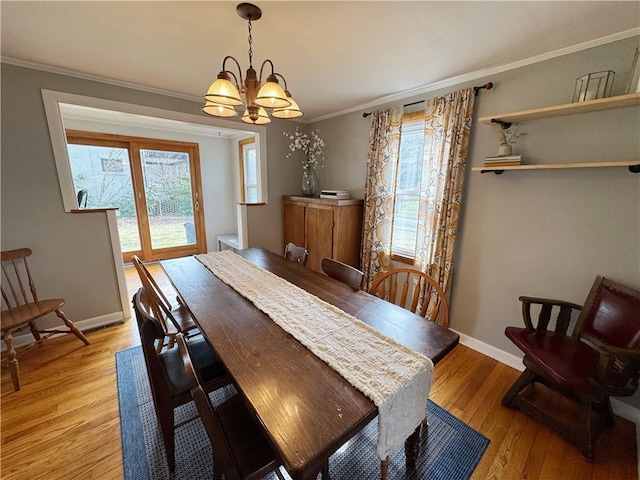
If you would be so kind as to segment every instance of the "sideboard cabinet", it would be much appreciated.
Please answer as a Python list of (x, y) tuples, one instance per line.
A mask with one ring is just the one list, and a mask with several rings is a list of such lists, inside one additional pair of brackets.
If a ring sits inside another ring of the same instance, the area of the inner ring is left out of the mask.
[(304, 246), (309, 253), (307, 267), (322, 272), (321, 264), (322, 258), (327, 257), (332, 258), (360, 269), (360, 251), (362, 227), (363, 200), (357, 199), (350, 199), (344, 200), (313, 198), (298, 196), (283, 196), (283, 246), (291, 242), (299, 246)]

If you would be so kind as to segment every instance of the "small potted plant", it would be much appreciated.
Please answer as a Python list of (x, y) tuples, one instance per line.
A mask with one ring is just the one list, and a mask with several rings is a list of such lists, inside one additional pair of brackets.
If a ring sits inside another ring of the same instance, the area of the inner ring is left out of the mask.
[(516, 124), (504, 129), (502, 124), (495, 124), (494, 127), (500, 144), (498, 148), (498, 156), (507, 156), (512, 155), (512, 145), (516, 143), (515, 140), (527, 134), (523, 132), (519, 132), (520, 125)]

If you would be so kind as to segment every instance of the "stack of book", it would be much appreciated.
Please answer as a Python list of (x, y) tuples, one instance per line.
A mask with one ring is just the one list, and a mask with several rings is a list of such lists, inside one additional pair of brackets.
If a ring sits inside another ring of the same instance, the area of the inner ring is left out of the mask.
[(508, 156), (503, 156), (485, 157), (484, 167), (514, 166), (517, 166), (521, 164), (521, 155), (510, 155)]
[(349, 199), (350, 195), (348, 191), (344, 190), (322, 190), (321, 193), (320, 198), (344, 199)]

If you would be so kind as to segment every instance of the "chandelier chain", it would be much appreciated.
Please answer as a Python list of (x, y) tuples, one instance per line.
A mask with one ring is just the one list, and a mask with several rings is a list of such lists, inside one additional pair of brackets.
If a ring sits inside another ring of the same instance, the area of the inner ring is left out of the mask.
[[(204, 113), (219, 117), (232, 117), (237, 114), (236, 107), (247, 106), (241, 118), (242, 122), (258, 125), (269, 123), (270, 119), (267, 110), (273, 110), (272, 116), (276, 118), (289, 119), (297, 118), (303, 115), (298, 105), (292, 98), (286, 87), (286, 81), (282, 75), (275, 72), (274, 66), (271, 60), (267, 59), (260, 65), (259, 77), (253, 66), (253, 52), (252, 21), (261, 19), (262, 13), (260, 8), (250, 3), (239, 3), (236, 8), (237, 14), (243, 19), (247, 21), (249, 67), (246, 71), (246, 78), (243, 80), (242, 69), (236, 57), (229, 55), (225, 56), (222, 63), (222, 69), (207, 91), (202, 109)], [(227, 70), (226, 63), (233, 63), (237, 68), (238, 76), (231, 70)], [(263, 83), (263, 70), (270, 68), (270, 72)], [(280, 86), (278, 77), (284, 82), (285, 90)]]
[(250, 18), (248, 21), (248, 31), (249, 33), (248, 38), (249, 48), (248, 52), (249, 58), (249, 67), (252, 68), (252, 24)]

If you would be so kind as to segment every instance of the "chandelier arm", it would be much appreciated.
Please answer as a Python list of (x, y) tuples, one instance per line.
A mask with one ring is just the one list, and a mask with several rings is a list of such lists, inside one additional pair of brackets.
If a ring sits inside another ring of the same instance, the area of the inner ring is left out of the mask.
[[(236, 83), (237, 87), (241, 92), (244, 87), (244, 83), (242, 76), (242, 70), (239, 63), (235, 57), (229, 55), (224, 58), (222, 67), (222, 71), (223, 71), (232, 75)], [(238, 69), (240, 79), (240, 83), (239, 84), (237, 78), (235, 75), (231, 70), (226, 70), (225, 66), (226, 62), (229, 58), (230, 59), (234, 61)]]
[(284, 84), (284, 88), (285, 92), (288, 92), (287, 83), (285, 77), (280, 74), (276, 72), (275, 72), (272, 74), (278, 77), (282, 80)]
[(274, 66), (271, 60), (267, 59), (263, 61), (263, 62), (260, 69), (260, 74), (258, 78), (258, 79), (261, 85), (262, 83), (262, 75), (263, 69), (265, 64), (268, 63), (271, 65), (271, 72), (272, 76), (275, 72), (274, 71)]

